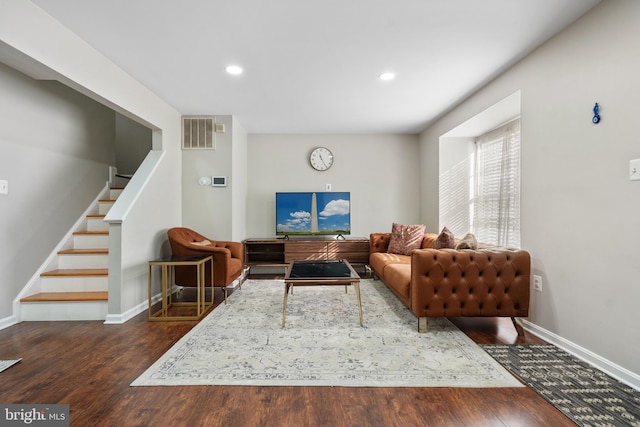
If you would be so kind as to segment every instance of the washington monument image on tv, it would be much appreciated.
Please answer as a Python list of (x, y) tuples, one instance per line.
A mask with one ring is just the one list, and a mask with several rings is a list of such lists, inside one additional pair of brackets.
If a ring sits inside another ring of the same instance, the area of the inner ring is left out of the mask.
[(318, 220), (317, 201), (317, 197), (315, 191), (312, 195), (311, 208), (311, 232), (313, 233), (317, 233), (318, 231)]

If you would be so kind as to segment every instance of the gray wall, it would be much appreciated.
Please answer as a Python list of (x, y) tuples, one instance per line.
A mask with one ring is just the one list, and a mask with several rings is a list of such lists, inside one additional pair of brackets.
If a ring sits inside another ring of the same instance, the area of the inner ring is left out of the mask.
[[(390, 231), (392, 222), (415, 223), (419, 220), (419, 205), (418, 201), (420, 184), (418, 169), (418, 137), (413, 135), (311, 135), (249, 134), (248, 141), (247, 237), (275, 237), (275, 193), (279, 191), (325, 191), (325, 184), (332, 184), (332, 191), (349, 191), (351, 195), (351, 232), (353, 237), (368, 237), (371, 232)], [(312, 149), (319, 146), (327, 146), (335, 156), (335, 162), (328, 171), (317, 172), (309, 164), (308, 157)]]
[(115, 165), (119, 174), (129, 175), (133, 175), (149, 152), (152, 148), (152, 131), (148, 128), (120, 114), (116, 113), (115, 118), (115, 146), (116, 154)]
[(0, 319), (12, 316), (12, 301), (44, 260), (104, 187), (108, 178), (108, 166), (114, 164), (115, 115), (113, 111), (56, 82), (37, 81), (0, 64), (0, 167), (0, 179), (9, 180), (9, 194), (0, 196)]
[(232, 220), (232, 229), (231, 240), (238, 241), (243, 240), (246, 236), (247, 181), (248, 177), (247, 162), (247, 143), (248, 135), (237, 118), (233, 117), (232, 120), (233, 144), (232, 151), (232, 165), (233, 169), (231, 177), (232, 195), (232, 210), (231, 214)]
[[(231, 240), (233, 236), (234, 224), (244, 223), (244, 214), (232, 216), (235, 199), (244, 197), (243, 193), (237, 189), (245, 185), (241, 179), (241, 168), (242, 162), (233, 162), (236, 157), (234, 145), (246, 145), (241, 136), (236, 140), (234, 136), (233, 116), (215, 116), (215, 123), (225, 125), (225, 133), (215, 133), (215, 150), (202, 149), (182, 150), (182, 200), (183, 226), (190, 228), (209, 238), (217, 240)], [(199, 177), (210, 177), (212, 176), (226, 176), (228, 185), (223, 187), (202, 186), (198, 184)], [(244, 154), (244, 150), (240, 149), (240, 155)]]
[[(636, 245), (640, 238), (640, 182), (629, 182), (629, 160), (640, 157), (638, 114), (640, 59), (636, 54), (640, 49), (640, 1), (603, 1), (574, 24), (443, 117), (420, 136), (422, 183), (428, 183), (421, 188), (422, 220), (430, 224), (438, 220), (431, 206), (438, 205), (437, 187), (438, 145), (440, 136), (517, 90), (521, 90), (522, 160), (522, 247), (531, 252), (533, 273), (543, 277), (543, 293), (532, 292), (530, 320), (541, 334), (586, 356), (603, 358), (629, 372), (640, 373), (640, 359), (637, 354), (640, 337), (640, 316), (637, 306), (640, 299), (640, 259)], [(596, 126), (590, 122), (595, 101), (601, 105), (602, 122)]]

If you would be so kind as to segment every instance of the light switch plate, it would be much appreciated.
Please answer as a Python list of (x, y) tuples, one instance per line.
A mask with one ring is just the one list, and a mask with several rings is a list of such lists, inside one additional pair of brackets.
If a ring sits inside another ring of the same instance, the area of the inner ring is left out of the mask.
[(0, 194), (8, 194), (8, 181), (6, 180), (0, 180)]
[(640, 180), (640, 159), (633, 159), (635, 160), (630, 160), (629, 165), (629, 178), (631, 181), (635, 181)]

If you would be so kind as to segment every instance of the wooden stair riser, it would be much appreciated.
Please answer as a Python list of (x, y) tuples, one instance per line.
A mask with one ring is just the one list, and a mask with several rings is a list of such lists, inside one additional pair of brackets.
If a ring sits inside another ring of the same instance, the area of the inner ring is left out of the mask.
[(21, 316), (23, 321), (58, 321), (81, 320), (100, 320), (104, 321), (107, 315), (107, 301), (74, 301), (72, 302), (22, 302), (21, 307)]
[(108, 291), (108, 276), (41, 276), (41, 292), (83, 292)]
[(58, 269), (87, 269), (108, 268), (108, 254), (76, 254), (74, 255), (58, 254)]
[(73, 239), (73, 247), (76, 249), (108, 249), (109, 245), (109, 238), (108, 234), (74, 234)]

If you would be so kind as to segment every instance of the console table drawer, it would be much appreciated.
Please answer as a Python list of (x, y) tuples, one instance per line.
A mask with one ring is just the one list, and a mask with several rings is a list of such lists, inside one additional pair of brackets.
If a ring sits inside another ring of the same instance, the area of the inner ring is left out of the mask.
[(367, 251), (367, 253), (359, 252), (329, 252), (327, 258), (329, 260), (334, 260), (345, 259), (349, 261), (349, 263), (356, 264), (363, 263), (368, 265), (369, 259), (369, 255)]
[(310, 241), (291, 242), (287, 241), (289, 242), (285, 242), (285, 252), (322, 252), (326, 253), (327, 249), (327, 242), (321, 241), (316, 242)]
[(327, 248), (328, 252), (366, 252), (368, 255), (369, 249), (369, 240), (365, 241), (335, 241), (327, 243)]
[(284, 258), (286, 263), (290, 263), (291, 261), (304, 260), (323, 260), (321, 261), (327, 260), (327, 256), (326, 252), (286, 252)]

